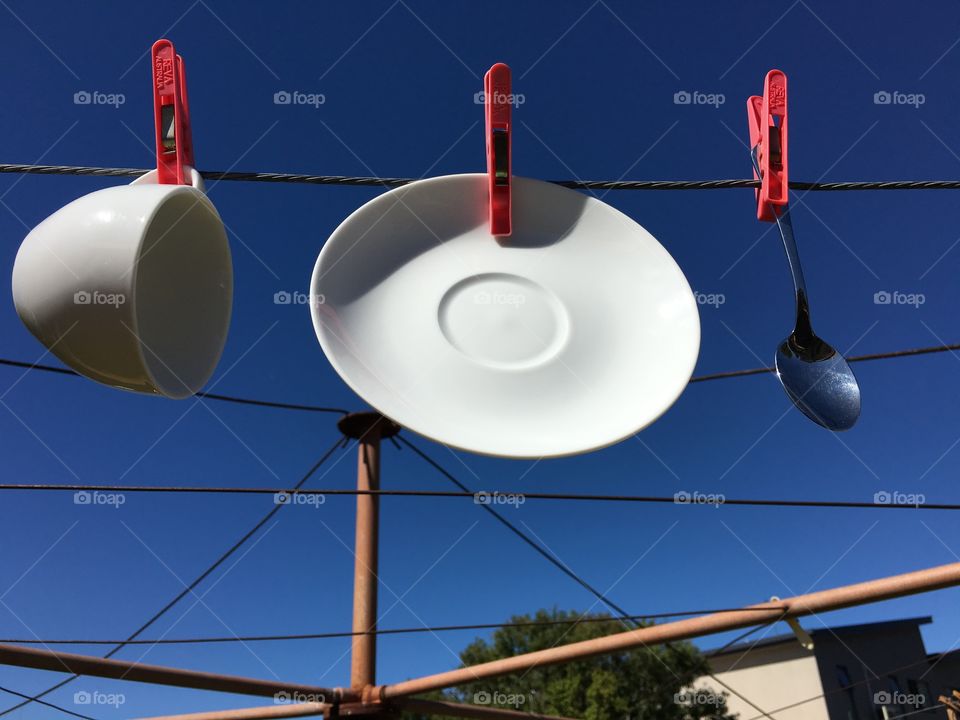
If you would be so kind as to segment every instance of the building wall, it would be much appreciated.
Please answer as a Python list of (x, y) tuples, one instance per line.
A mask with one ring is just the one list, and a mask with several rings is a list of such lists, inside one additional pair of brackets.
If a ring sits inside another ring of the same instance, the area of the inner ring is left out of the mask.
[[(937, 700), (931, 677), (923, 678), (928, 666), (922, 637), (918, 625), (905, 624), (901, 626), (890, 626), (875, 630), (839, 631), (835, 634), (822, 630), (815, 635), (815, 652), (826, 703), (832, 720), (872, 720), (877, 717), (883, 698), (879, 693), (885, 693), (892, 699), (899, 693), (902, 700), (908, 700), (906, 696), (925, 695), (926, 705), (935, 705)], [(920, 706), (902, 704), (891, 713), (900, 714), (916, 709)], [(847, 675), (852, 686), (844, 689), (841, 677)], [(917, 715), (918, 720), (936, 715), (932, 713)], [(809, 629), (815, 629), (815, 619), (806, 622)], [(945, 716), (942, 710), (936, 713), (937, 718)]]
[[(937, 705), (937, 697), (950, 686), (960, 689), (960, 651), (949, 655), (931, 671), (918, 623), (909, 623), (827, 630), (814, 618), (808, 618), (803, 625), (814, 635), (814, 651), (805, 650), (796, 640), (758, 646), (745, 653), (730, 653), (710, 659), (712, 670), (719, 679), (779, 720), (874, 720), (883, 716), (883, 705), (890, 717)], [(746, 702), (730, 694), (727, 707), (742, 720), (758, 718), (762, 713)], [(695, 683), (695, 688), (714, 692), (723, 691), (708, 676)], [(946, 718), (942, 708), (912, 716), (920, 720)], [(780, 711), (783, 707), (803, 702), (795, 707)]]
[[(770, 713), (781, 708), (822, 694), (819, 668), (815, 656), (795, 643), (756, 648), (745, 655), (725, 655), (711, 660), (712, 670), (719, 679), (747, 698), (764, 711)], [(776, 720), (830, 720), (826, 703), (821, 698), (775, 714)], [(727, 706), (730, 711), (738, 714), (740, 720), (750, 720), (762, 714), (756, 708), (728, 693)], [(708, 677), (703, 677), (694, 685), (716, 693), (724, 690)]]
[(935, 698), (941, 695), (950, 697), (953, 690), (960, 690), (960, 651), (953, 651), (941, 657), (932, 659), (930, 671), (924, 679), (928, 683)]

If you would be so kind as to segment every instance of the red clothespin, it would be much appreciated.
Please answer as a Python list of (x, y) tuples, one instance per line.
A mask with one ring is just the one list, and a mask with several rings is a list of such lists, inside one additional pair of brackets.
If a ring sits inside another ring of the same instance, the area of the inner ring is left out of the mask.
[(176, 53), (173, 45), (169, 40), (160, 39), (152, 46), (152, 62), (158, 183), (191, 185), (189, 168), (194, 167), (194, 160), (184, 64), (181, 56)]
[(484, 76), (487, 169), (489, 181), (489, 214), (491, 234), (495, 236), (510, 236), (512, 229), (511, 202), (511, 187), (512, 179), (511, 156), (511, 74), (509, 67), (502, 63), (495, 63)]
[(761, 187), (756, 190), (757, 210), (757, 219), (769, 222), (775, 221), (779, 209), (788, 204), (788, 124), (787, 101), (787, 78), (782, 71), (774, 69), (768, 72), (765, 79), (763, 96), (750, 96), (747, 105), (751, 150), (759, 145), (758, 161), (760, 168), (760, 177), (754, 169), (754, 178), (761, 181)]

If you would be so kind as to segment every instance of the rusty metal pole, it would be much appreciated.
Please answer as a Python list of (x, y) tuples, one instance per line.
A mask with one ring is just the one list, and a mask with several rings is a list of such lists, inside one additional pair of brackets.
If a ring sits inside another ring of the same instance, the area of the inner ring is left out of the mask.
[(351, 660), (351, 687), (359, 690), (375, 684), (376, 650), (376, 634), (378, 573), (379, 497), (375, 494), (364, 494), (363, 491), (380, 490), (380, 441), (399, 432), (400, 427), (376, 412), (350, 413), (339, 421), (338, 428), (348, 437), (358, 440), (358, 462), (357, 483), (356, 518), (354, 591), (352, 628), (354, 633)]
[(80, 675), (180, 687), (267, 697), (273, 697), (282, 692), (321, 697), (328, 703), (353, 702), (361, 699), (359, 694), (349, 689), (320, 687), (297, 683), (252, 678), (147, 664), (136, 661), (121, 660), (5, 644), (0, 644), (0, 665), (7, 665)]
[(310, 702), (308, 703), (284, 704), (277, 705), (204, 712), (145, 717), (138, 720), (274, 720), (278, 718), (327, 716), (332, 706), (327, 704)]
[[(372, 705), (345, 704), (333, 712), (333, 706), (316, 703), (300, 703), (289, 705), (278, 705), (149, 717), (138, 720), (275, 720), (279, 718), (304, 717), (315, 717), (322, 714), (328, 720), (352, 718), (368, 718), (384, 716), (385, 711)], [(573, 720), (568, 718), (509, 710), (493, 706), (478, 706), (459, 703), (431, 701), (405, 698), (398, 702), (395, 710), (407, 710), (423, 715), (436, 715), (442, 717), (460, 717), (472, 720)]]
[(775, 619), (799, 617), (960, 585), (960, 562), (907, 573), (749, 606), (738, 611), (723, 611), (694, 618), (656, 625), (536, 651), (379, 687), (374, 694), (384, 701), (520, 672), (525, 672), (535, 668), (629, 650), (643, 646), (670, 642), (763, 624)]

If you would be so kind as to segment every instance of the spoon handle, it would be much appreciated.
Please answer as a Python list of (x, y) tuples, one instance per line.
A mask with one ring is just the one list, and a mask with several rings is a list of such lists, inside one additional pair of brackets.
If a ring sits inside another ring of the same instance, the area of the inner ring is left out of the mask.
[[(788, 208), (784, 207), (782, 212), (774, 212), (776, 222), (787, 257), (795, 289), (796, 299), (796, 323), (794, 333), (795, 340), (801, 348), (809, 346), (815, 336), (812, 329), (807, 291), (801, 265), (791, 217)], [(758, 176), (761, 174), (757, 155), (759, 147), (752, 148), (751, 158)]]

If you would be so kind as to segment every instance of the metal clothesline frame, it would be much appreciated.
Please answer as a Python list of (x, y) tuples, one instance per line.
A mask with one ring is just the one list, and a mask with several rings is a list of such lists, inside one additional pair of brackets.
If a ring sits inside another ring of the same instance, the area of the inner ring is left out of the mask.
[(429, 701), (413, 697), (419, 694), (565, 662), (745, 628), (960, 585), (960, 562), (696, 617), (644, 627), (391, 684), (378, 684), (375, 672), (378, 565), (379, 494), (370, 491), (379, 490), (381, 473), (380, 442), (396, 435), (401, 427), (375, 412), (350, 413), (339, 420), (338, 427), (346, 437), (357, 440), (357, 502), (352, 646), (350, 684), (346, 687), (326, 687), (213, 673), (0, 643), (0, 664), (138, 682), (276, 698), (282, 694), (307, 701), (185, 715), (163, 716), (163, 720), (253, 720), (324, 715), (328, 720), (344, 715), (366, 715), (376, 718), (391, 717), (401, 710), (482, 720), (564, 720), (568, 719), (460, 703)]

